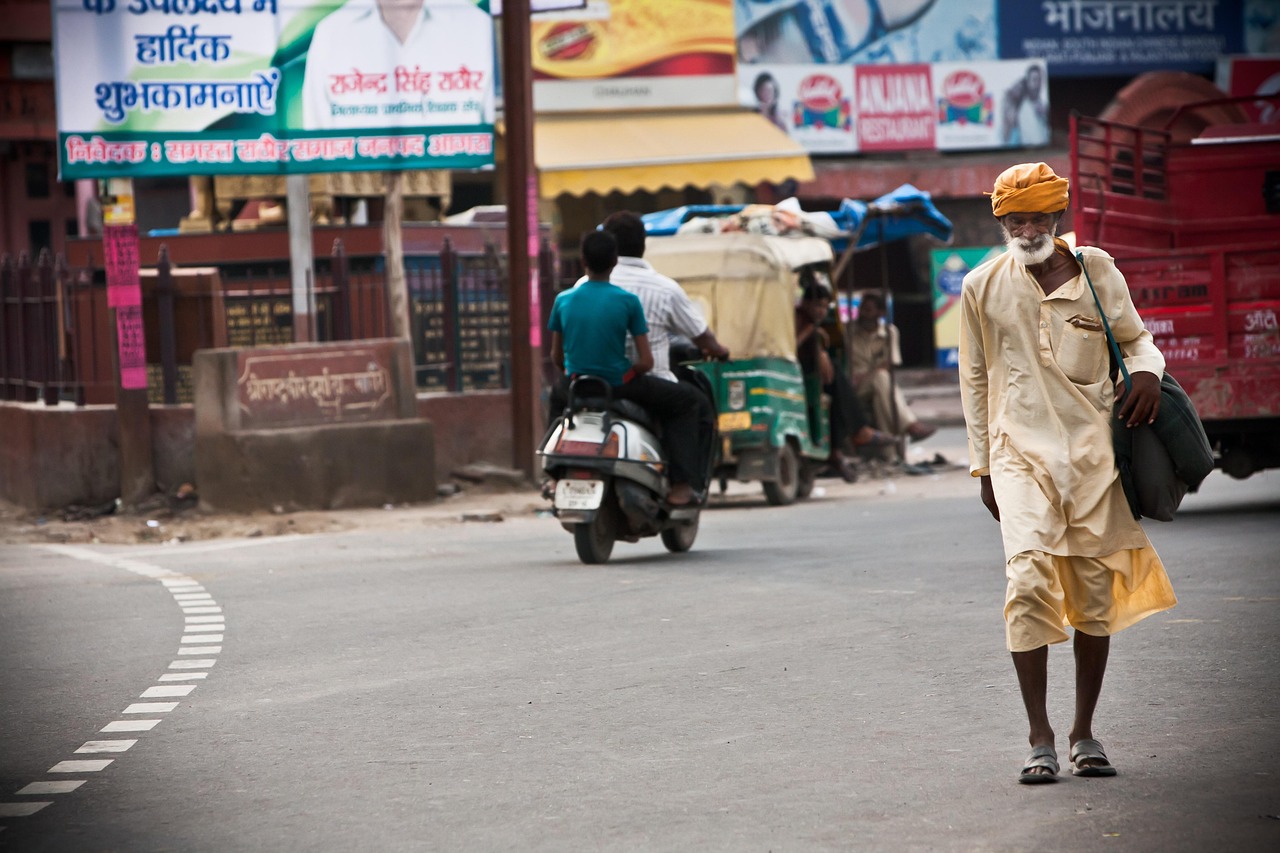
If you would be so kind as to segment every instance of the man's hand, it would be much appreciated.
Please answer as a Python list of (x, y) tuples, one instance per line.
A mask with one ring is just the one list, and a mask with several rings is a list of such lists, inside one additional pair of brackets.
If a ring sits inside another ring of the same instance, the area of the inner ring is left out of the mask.
[(980, 488), (981, 500), (996, 521), (1000, 522), (1000, 513), (992, 485), (990, 475), (985, 475), (980, 477)]
[(724, 361), (729, 360), (730, 354), (729, 349), (720, 343), (710, 328), (692, 339), (692, 342), (707, 356), (717, 360)]
[(1124, 395), (1117, 417), (1126, 421), (1126, 426), (1130, 428), (1146, 423), (1153, 423), (1159, 410), (1161, 392), (1160, 385), (1160, 378), (1154, 373), (1143, 371), (1130, 373), (1131, 386)]

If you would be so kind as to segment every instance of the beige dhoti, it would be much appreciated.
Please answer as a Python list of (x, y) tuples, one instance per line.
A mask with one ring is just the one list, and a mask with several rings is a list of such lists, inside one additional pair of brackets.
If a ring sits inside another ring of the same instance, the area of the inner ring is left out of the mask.
[(1153, 614), (1173, 607), (1177, 602), (1167, 575), (1155, 550), (1149, 547), (1122, 551), (1103, 557), (1059, 556), (1040, 551), (1028, 551), (1017, 554), (1006, 564), (1007, 587), (1005, 610), (1007, 649), (1016, 652), (1029, 651), (1068, 639), (1066, 625), (1093, 636), (1110, 636)]

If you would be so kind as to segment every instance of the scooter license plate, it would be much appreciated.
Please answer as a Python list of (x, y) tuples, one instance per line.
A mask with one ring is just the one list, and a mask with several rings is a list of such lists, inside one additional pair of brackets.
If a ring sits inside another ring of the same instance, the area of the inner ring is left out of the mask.
[(557, 481), (555, 493), (554, 505), (556, 509), (579, 510), (589, 510), (598, 509), (602, 503), (605, 483), (601, 480), (586, 480), (562, 479)]

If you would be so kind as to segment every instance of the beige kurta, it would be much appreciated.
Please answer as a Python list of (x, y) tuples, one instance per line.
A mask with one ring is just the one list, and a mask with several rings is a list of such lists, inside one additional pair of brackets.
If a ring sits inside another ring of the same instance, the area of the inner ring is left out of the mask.
[[(1075, 314), (1096, 320), (1098, 311), (1082, 274), (1047, 296), (1022, 264), (1007, 253), (972, 270), (964, 280), (959, 370), (973, 476), (989, 473), (1001, 515), (1000, 525), (1007, 559), (1025, 551), (1036, 550), (1063, 556), (1101, 557), (1129, 549), (1150, 549), (1149, 541), (1128, 507), (1115, 465), (1110, 422), (1115, 391), (1109, 377), (1108, 347), (1104, 333), (1083, 330), (1067, 323)], [(1081, 249), (1129, 371), (1163, 372), (1165, 362), (1133, 305), (1126, 283), (1109, 255), (1095, 247)], [(1151, 563), (1162, 572), (1153, 550)]]

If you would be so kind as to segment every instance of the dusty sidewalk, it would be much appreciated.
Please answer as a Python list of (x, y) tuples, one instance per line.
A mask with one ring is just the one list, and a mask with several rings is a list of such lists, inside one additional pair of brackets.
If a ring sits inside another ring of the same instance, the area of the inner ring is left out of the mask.
[[(67, 510), (37, 513), (0, 501), (0, 544), (65, 543), (138, 544), (173, 544), (222, 538), (245, 538), (340, 532), (354, 530), (409, 530), (429, 526), (469, 523), (491, 523), (534, 517), (550, 508), (534, 486), (454, 481), (460, 491), (430, 503), (321, 511), (277, 512), (266, 511), (249, 514), (212, 513), (160, 495), (148, 508), (138, 512), (113, 512), (79, 520), (67, 520)], [(812, 500), (910, 500), (972, 491), (976, 498), (976, 490), (965, 469), (964, 431), (945, 427), (930, 440), (909, 447), (909, 461), (925, 467), (930, 472), (912, 477), (895, 468), (863, 465), (859, 481), (850, 485), (837, 478), (819, 478)], [(713, 486), (709, 507), (766, 505), (759, 484), (730, 482), (724, 496)]]

